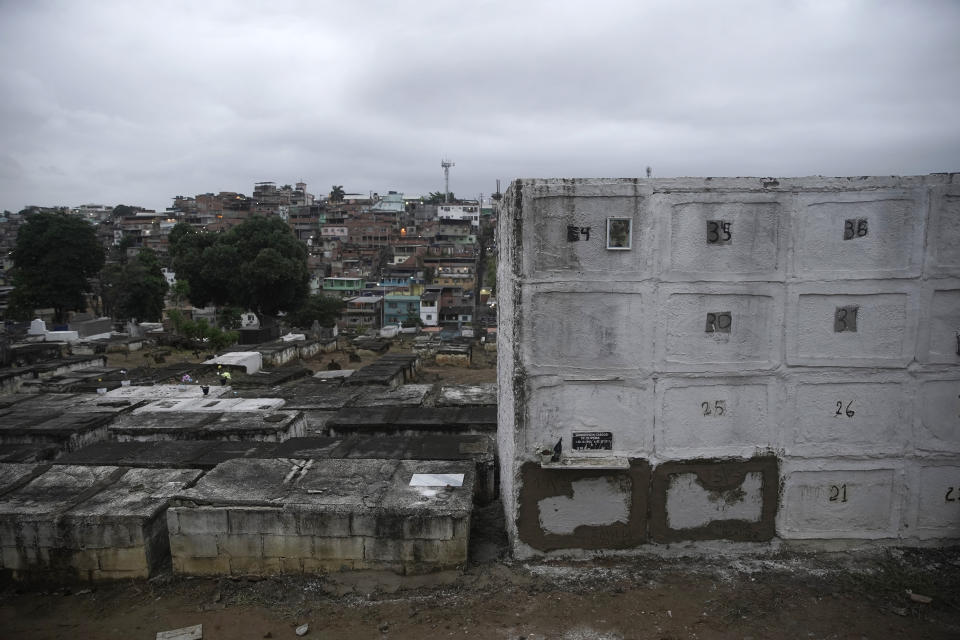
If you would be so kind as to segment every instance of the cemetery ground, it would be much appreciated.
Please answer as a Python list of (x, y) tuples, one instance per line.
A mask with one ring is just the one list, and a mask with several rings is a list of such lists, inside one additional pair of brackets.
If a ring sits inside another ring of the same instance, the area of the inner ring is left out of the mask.
[(157, 632), (203, 624), (203, 638), (296, 638), (295, 628), (308, 623), (306, 638), (341, 639), (385, 638), (406, 639), (441, 638), (608, 640), (634, 639), (889, 638), (960, 638), (960, 549), (900, 550), (814, 555), (784, 552), (760, 556), (644, 557), (520, 562), (507, 560), (502, 531), (491, 536), (489, 526), (499, 503), (480, 514), (471, 543), (471, 562), (462, 573), (403, 578), (381, 574), (331, 574), (313, 577), (189, 579), (164, 573), (150, 580), (91, 585), (47, 586), (5, 584), (0, 590), (0, 627), (3, 638), (113, 638), (153, 640)]
[[(307, 639), (442, 638), (606, 640), (651, 639), (872, 638), (960, 638), (960, 548), (924, 549), (874, 548), (867, 552), (807, 553), (783, 550), (720, 554), (676, 543), (633, 558), (609, 554), (593, 559), (512, 560), (508, 553), (500, 501), (474, 509), (468, 563), (461, 571), (410, 577), (364, 572), (302, 576), (194, 578), (173, 575), (168, 566), (152, 579), (108, 583), (40, 584), (0, 582), (0, 638), (54, 639), (113, 638), (153, 640), (158, 632), (203, 624), (203, 638), (296, 638), (296, 628), (308, 623)], [(496, 354), (477, 349), (471, 368), (424, 364), (420, 381), (465, 384), (496, 381)], [(344, 368), (359, 368), (377, 359), (361, 353), (359, 363), (342, 350), (296, 364), (320, 372), (334, 359)], [(149, 352), (111, 355), (108, 365), (135, 369), (153, 361)], [(190, 351), (170, 351), (165, 362), (199, 362), (203, 359)], [(396, 344), (390, 352), (409, 350), (409, 345)]]

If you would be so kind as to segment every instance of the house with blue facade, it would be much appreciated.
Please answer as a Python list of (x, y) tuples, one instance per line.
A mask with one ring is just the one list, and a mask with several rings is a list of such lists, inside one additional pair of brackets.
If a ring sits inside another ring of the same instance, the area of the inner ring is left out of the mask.
[(385, 297), (384, 302), (384, 320), (385, 324), (402, 324), (406, 326), (413, 324), (409, 318), (420, 318), (420, 297), (415, 295), (398, 295), (390, 294)]

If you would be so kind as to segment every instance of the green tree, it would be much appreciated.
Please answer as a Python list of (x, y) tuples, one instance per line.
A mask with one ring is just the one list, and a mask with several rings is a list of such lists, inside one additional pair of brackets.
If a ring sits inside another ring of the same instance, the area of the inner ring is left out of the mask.
[[(428, 204), (435, 204), (433, 205), (443, 204), (445, 201), (445, 192), (432, 192), (423, 200)], [(456, 200), (454, 193), (450, 191), (450, 203), (457, 201)]]
[(306, 328), (311, 328), (316, 320), (321, 327), (331, 327), (335, 325), (341, 311), (345, 306), (345, 302), (341, 298), (319, 294), (309, 295), (300, 308), (288, 315), (287, 319), (291, 326)]
[(185, 300), (188, 300), (190, 292), (189, 282), (185, 280), (175, 280), (170, 290), (172, 299), (175, 307), (179, 308)]
[(220, 328), (229, 330), (234, 329), (239, 329), (242, 324), (242, 316), (243, 310), (237, 307), (231, 306), (226, 306), (219, 309), (217, 313), (217, 324)]
[(295, 237), (289, 227), (280, 218), (253, 216), (222, 234), (206, 234), (178, 224), (170, 233), (170, 250), (177, 278), (189, 281), (191, 303), (196, 306), (229, 305), (251, 310), (267, 325), (280, 312), (299, 308), (309, 293), (309, 276), (306, 246)]
[(407, 327), (417, 326), (421, 327), (424, 326), (422, 319), (419, 314), (415, 310), (410, 310), (408, 314), (406, 319), (403, 321), (403, 325)]
[(124, 264), (112, 264), (107, 266), (101, 275), (104, 304), (108, 314), (116, 318), (152, 322), (161, 321), (163, 313), (164, 302), (169, 286), (161, 270), (159, 261), (155, 253), (149, 249), (142, 249), (134, 259)]
[(205, 306), (214, 296), (214, 291), (210, 290), (213, 285), (201, 277), (204, 266), (204, 251), (213, 246), (218, 234), (197, 231), (194, 227), (186, 223), (177, 223), (168, 235), (169, 251), (172, 262), (173, 269), (176, 274), (178, 286), (186, 288), (178, 292), (196, 306)]
[(121, 217), (128, 216), (132, 215), (136, 213), (137, 209), (132, 206), (121, 204), (115, 207), (112, 211), (113, 217)]
[(338, 203), (343, 202), (345, 196), (345, 192), (342, 185), (333, 185), (330, 192), (329, 197), (330, 202), (334, 203)]
[(63, 213), (36, 213), (29, 216), (19, 229), (13, 255), (12, 283), (15, 288), (10, 297), (11, 317), (27, 319), (36, 308), (49, 307), (54, 308), (54, 322), (60, 324), (66, 321), (68, 312), (72, 310), (84, 310), (86, 306), (85, 294), (92, 289), (89, 279), (97, 275), (104, 263), (104, 250), (97, 238), (95, 228), (83, 219)]
[(491, 293), (495, 292), (496, 288), (497, 257), (494, 255), (487, 258), (486, 267), (484, 277), (484, 286), (489, 289)]
[(218, 327), (211, 326), (204, 317), (194, 321), (186, 319), (180, 310), (171, 310), (169, 316), (173, 331), (187, 341), (189, 347), (198, 350), (206, 347), (212, 347), (214, 351), (221, 351), (238, 341), (239, 335), (237, 331), (226, 331)]

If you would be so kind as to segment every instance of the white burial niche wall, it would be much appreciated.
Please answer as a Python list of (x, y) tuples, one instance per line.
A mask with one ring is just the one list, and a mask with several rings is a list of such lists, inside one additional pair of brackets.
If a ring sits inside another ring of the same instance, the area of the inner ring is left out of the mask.
[(910, 177), (798, 178), (558, 179), (515, 180), (503, 198), (498, 223), (498, 355), (501, 485), (511, 543), (517, 555), (639, 549), (667, 542), (710, 540), (765, 543), (778, 539), (812, 545), (851, 541), (925, 544), (960, 540), (960, 173)]

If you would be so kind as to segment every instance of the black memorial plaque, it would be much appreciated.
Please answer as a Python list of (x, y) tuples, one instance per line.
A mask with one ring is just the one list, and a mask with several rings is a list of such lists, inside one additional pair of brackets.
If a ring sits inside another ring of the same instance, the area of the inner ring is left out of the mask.
[(572, 435), (572, 450), (612, 450), (612, 432), (574, 432)]

